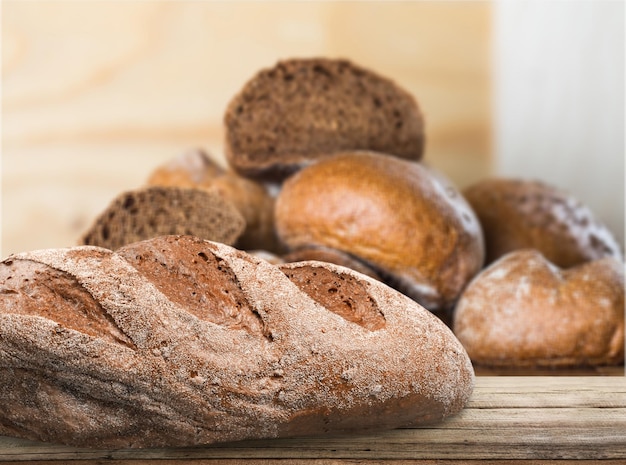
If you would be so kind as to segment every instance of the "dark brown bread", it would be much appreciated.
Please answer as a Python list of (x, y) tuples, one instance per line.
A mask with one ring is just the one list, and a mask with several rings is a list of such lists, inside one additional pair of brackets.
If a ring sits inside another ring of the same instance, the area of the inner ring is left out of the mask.
[(120, 193), (110, 204), (96, 219), (80, 240), (80, 245), (92, 245), (115, 250), (124, 245), (163, 235), (180, 234), (194, 235), (206, 239), (233, 245), (243, 232), (245, 227), (245, 220), (232, 203), (228, 201), (217, 191), (209, 191), (202, 189), (153, 186)]
[(348, 254), (364, 262), (389, 284), (417, 301), (430, 310), (437, 311), (450, 308), (470, 279), (474, 277), (482, 267), (484, 255), (482, 233), (476, 217), (457, 189), (421, 164), (372, 152), (346, 152), (317, 162), (301, 170), (285, 181), (276, 201), (275, 217), (277, 234), (292, 249), (314, 246), (330, 247)]
[(621, 247), (607, 227), (595, 218), (591, 210), (571, 195), (544, 182), (515, 178), (491, 178), (479, 182), (465, 189), (463, 193), (480, 220), (485, 238), (486, 254), (486, 264), (490, 263), (509, 252), (521, 249), (530, 248), (538, 250), (550, 261), (558, 266), (566, 268), (605, 257), (612, 257), (623, 261)]
[(339, 151), (350, 150), (373, 150), (417, 161), (422, 157), (424, 142), (423, 118), (414, 97), (390, 80), (345, 60), (320, 58), (280, 60), (274, 67), (258, 72), (229, 103), (225, 116), (227, 159), (231, 167), (245, 176), (279, 180), (312, 161)]
[(38, 251), (16, 255), (0, 263), (0, 434), (98, 448), (187, 446), (244, 439), (333, 434), (385, 429), (438, 421), (461, 410), (472, 392), (474, 375), (468, 356), (450, 330), (418, 304), (378, 282), (346, 268), (316, 261), (275, 266), (225, 245), (187, 236), (167, 236), (125, 246), (117, 252), (89, 246)]
[(502, 257), (480, 273), (464, 292), (455, 310), (453, 328), (474, 362), (481, 365), (516, 367), (606, 365), (624, 363), (624, 269), (622, 263), (612, 258), (604, 258), (563, 270), (553, 265), (536, 250), (527, 249), (512, 252)]

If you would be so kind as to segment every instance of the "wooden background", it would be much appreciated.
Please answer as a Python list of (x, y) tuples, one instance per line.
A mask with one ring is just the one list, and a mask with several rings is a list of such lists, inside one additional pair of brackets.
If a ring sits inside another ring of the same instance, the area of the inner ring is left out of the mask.
[(607, 0), (555, 1), (232, 1), (10, 1), (2, 1), (2, 198), (0, 255), (38, 248), (72, 246), (92, 221), (120, 191), (139, 187), (153, 168), (193, 146), (205, 148), (222, 161), (222, 117), (229, 99), (259, 70), (287, 57), (323, 56), (348, 58), (395, 80), (417, 98), (425, 115), (427, 140), (425, 161), (441, 170), (461, 187), (492, 174), (538, 178), (566, 190), (590, 206), (624, 244), (624, 2)]
[(222, 157), (222, 117), (228, 101), (258, 69), (274, 65), (278, 59), (299, 56), (345, 57), (388, 76), (415, 95), (423, 110), (427, 126), (426, 162), (440, 169), (461, 186), (488, 174), (491, 165), (490, 6), (489, 2), (300, 2), (52, 1), (4, 2), (2, 6), (2, 256), (25, 250), (73, 245), (92, 219), (121, 191), (140, 186), (155, 166), (193, 146), (207, 148), (215, 157)]

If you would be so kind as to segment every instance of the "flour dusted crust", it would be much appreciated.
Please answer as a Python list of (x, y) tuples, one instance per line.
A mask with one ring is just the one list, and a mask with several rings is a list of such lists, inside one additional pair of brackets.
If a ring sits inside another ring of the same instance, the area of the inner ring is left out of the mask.
[(440, 175), (420, 164), (374, 152), (357, 151), (340, 153), (304, 168), (286, 180), (276, 202), (275, 217), (277, 235), (292, 249), (315, 246), (339, 250), (361, 260), (376, 271), (386, 282), (433, 311), (450, 308), (464, 287), (482, 267), (484, 256), (482, 232), (477, 218), (458, 190)]
[(90, 246), (37, 251), (15, 255), (0, 263), (0, 434), (91, 447), (174, 447), (247, 439), (377, 430), (437, 421), (461, 410), (473, 389), (473, 370), (467, 354), (449, 329), (418, 304), (378, 282), (346, 268), (319, 262), (303, 262), (279, 267), (224, 245), (186, 236), (166, 236), (126, 246), (117, 252)]
[(612, 258), (605, 258), (566, 269), (557, 268), (537, 251), (528, 249), (512, 252), (502, 257), (479, 274), (462, 295), (454, 314), (453, 330), (468, 352), (474, 363), (495, 366), (572, 366), (620, 364), (624, 362), (624, 271), (622, 263)]
[(558, 266), (567, 268), (592, 260), (608, 257), (623, 260), (621, 247), (608, 228), (596, 218), (590, 208), (571, 195), (541, 181), (515, 178), (494, 178), (481, 181), (465, 189), (463, 193), (480, 220), (485, 237), (486, 253), (486, 263), (490, 263), (508, 252), (528, 248), (539, 250), (548, 260)]

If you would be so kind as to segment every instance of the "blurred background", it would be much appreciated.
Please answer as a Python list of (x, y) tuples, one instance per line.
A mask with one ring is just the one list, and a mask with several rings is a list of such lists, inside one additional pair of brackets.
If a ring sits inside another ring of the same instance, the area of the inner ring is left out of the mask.
[(277, 60), (292, 57), (322, 56), (346, 58), (392, 79), (415, 96), (426, 118), (426, 162), (448, 175), (460, 188), (495, 174), (540, 179), (568, 191), (590, 206), (624, 244), (624, 1), (402, 1), (300, 2), (85, 1), (2, 1), (2, 192), (1, 255), (39, 248), (73, 246), (92, 221), (121, 191), (140, 187), (155, 167), (192, 147), (201, 147), (223, 162), (223, 114), (231, 97), (261, 68), (273, 66)]

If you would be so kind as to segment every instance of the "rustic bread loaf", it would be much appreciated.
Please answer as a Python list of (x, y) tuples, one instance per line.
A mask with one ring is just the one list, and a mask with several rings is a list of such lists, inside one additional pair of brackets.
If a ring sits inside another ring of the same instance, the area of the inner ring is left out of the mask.
[(423, 118), (414, 97), (390, 80), (345, 60), (320, 58), (280, 60), (274, 67), (259, 71), (229, 103), (224, 118), (226, 133), (226, 155), (230, 166), (243, 175), (271, 180), (280, 180), (310, 162), (338, 151), (353, 150), (372, 150), (418, 161), (422, 156), (424, 141)]
[(286, 180), (276, 202), (275, 217), (277, 234), (292, 250), (307, 246), (325, 246), (342, 251), (363, 261), (371, 267), (388, 283), (429, 309), (435, 311), (451, 307), (466, 284), (482, 267), (484, 253), (480, 226), (473, 212), (456, 188), (443, 182), (442, 178), (420, 164), (372, 152), (346, 152), (320, 161), (303, 169)]
[(476, 213), (481, 223), (485, 239), (487, 265), (507, 253), (517, 249), (532, 248), (538, 250), (550, 261), (558, 266), (566, 268), (591, 260), (607, 257), (613, 257), (619, 260), (623, 260), (620, 246), (607, 227), (597, 220), (591, 210), (571, 195), (541, 181), (513, 178), (493, 178), (483, 180), (470, 186), (462, 192)]
[(277, 239), (274, 229), (273, 213), (274, 209), (274, 198), (265, 185), (238, 175), (234, 172), (223, 168), (202, 149), (194, 149), (185, 152), (153, 170), (147, 181), (147, 186), (169, 186), (207, 189), (221, 193), (225, 199), (233, 204), (245, 219), (245, 228), (234, 244), (238, 248), (245, 250), (261, 249), (279, 253), (284, 252)]
[(228, 246), (188, 236), (165, 236), (112, 250), (88, 246), (38, 251), (14, 255), (0, 263), (0, 434), (81, 446), (108, 448), (186, 446), (244, 439), (316, 435), (386, 429), (440, 420), (463, 409), (473, 388), (473, 370), (467, 354), (449, 329), (419, 305), (379, 282), (348, 269), (319, 261), (276, 266)]
[(217, 190), (211, 191), (189, 188), (151, 186), (120, 193), (95, 220), (78, 242), (82, 245), (93, 245), (113, 250), (128, 244), (162, 235), (179, 234), (193, 235), (206, 239), (224, 243), (230, 245), (234, 244), (244, 231), (246, 221), (232, 203), (225, 199)]
[(519, 367), (526, 366), (573, 366), (618, 364), (624, 362), (624, 271), (622, 263), (613, 258), (604, 258), (563, 270), (550, 263), (535, 249), (513, 251), (502, 257), (479, 274), (463, 293), (454, 313), (453, 329), (475, 363), (483, 365)]

